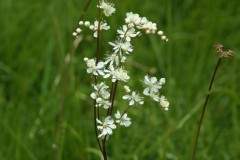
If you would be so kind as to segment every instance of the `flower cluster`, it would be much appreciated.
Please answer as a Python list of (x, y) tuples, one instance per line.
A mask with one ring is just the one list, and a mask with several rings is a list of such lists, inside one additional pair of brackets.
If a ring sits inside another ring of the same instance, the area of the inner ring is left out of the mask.
[(165, 110), (167, 111), (169, 106), (169, 103), (165, 97), (163, 96), (160, 97), (159, 95), (159, 91), (162, 87), (162, 85), (164, 85), (166, 83), (165, 78), (162, 78), (158, 80), (157, 79), (156, 77), (149, 77), (147, 74), (144, 78), (144, 84), (146, 88), (144, 89), (143, 94), (152, 98), (154, 101), (159, 102), (160, 102), (160, 104), (164, 109)]
[(130, 94), (132, 95), (125, 95), (121, 98), (129, 100), (129, 106), (130, 106), (134, 105), (135, 102), (140, 104), (143, 105), (144, 103), (143, 98), (138, 95), (140, 94), (138, 94), (134, 91)]
[(104, 69), (104, 65), (106, 65), (102, 62), (98, 62), (96, 65), (96, 61), (97, 60), (93, 59), (84, 58), (85, 63), (86, 62), (88, 69), (87, 68), (87, 73), (89, 73), (95, 75), (95, 76), (102, 75), (102, 76), (105, 75), (103, 69)]
[(127, 113), (121, 114), (120, 113), (118, 110), (116, 114), (115, 115), (116, 120), (117, 118), (116, 123), (118, 123), (123, 126), (127, 127), (131, 125), (131, 120), (128, 116), (127, 118)]
[(114, 12), (115, 14), (116, 9), (114, 8), (114, 4), (106, 2), (104, 0), (100, 1), (100, 5), (96, 6), (102, 9), (105, 16), (108, 17), (112, 15)]
[[(99, 133), (98, 138), (106, 139), (113, 134), (113, 130), (117, 128), (118, 125), (128, 127), (131, 125), (131, 118), (129, 118), (127, 112), (132, 106), (143, 105), (144, 103), (144, 96), (150, 97), (157, 102), (166, 110), (168, 111), (169, 103), (165, 97), (159, 93), (159, 91), (165, 83), (164, 77), (159, 80), (155, 77), (144, 76), (144, 84), (145, 88), (142, 94), (134, 90), (131, 90), (126, 84), (130, 79), (129, 73), (124, 67), (126, 60), (133, 52), (132, 40), (135, 38), (140, 36), (145, 33), (148, 34), (157, 34), (161, 36), (161, 39), (167, 42), (168, 40), (161, 30), (158, 31), (157, 24), (150, 21), (145, 17), (141, 17), (137, 14), (130, 12), (126, 14), (125, 23), (117, 31), (117, 35), (116, 39), (108, 43), (112, 48), (106, 52), (105, 58), (101, 60), (93, 58), (84, 58), (87, 68), (87, 73), (93, 76), (98, 83), (92, 84), (94, 90), (90, 95), (94, 102), (95, 106), (99, 113), (101, 108), (107, 110), (107, 116), (100, 118), (100, 114), (96, 115), (96, 127)], [(94, 37), (99, 38), (98, 34), (104, 30), (109, 30), (110, 28), (104, 19), (96, 20), (92, 23), (88, 21), (80, 21), (79, 23), (80, 27), (72, 35), (77, 38), (82, 31), (80, 28), (86, 27), (92, 31)], [(115, 111), (114, 102), (115, 94), (118, 82), (124, 88), (125, 93), (122, 97), (128, 104), (124, 112), (122, 114), (119, 110)], [(97, 6), (102, 11), (106, 18), (110, 16), (116, 11), (113, 4), (105, 0), (101, 0)]]
[(96, 120), (99, 125), (98, 124), (97, 129), (101, 131), (101, 134), (97, 137), (101, 138), (104, 138), (106, 136), (112, 135), (112, 130), (115, 129), (116, 129), (116, 125), (114, 124), (114, 120), (111, 120), (113, 119), (109, 116), (105, 118), (103, 122), (98, 119)]
[(90, 95), (92, 99), (96, 100), (96, 105), (94, 106), (98, 107), (102, 107), (101, 106), (106, 109), (108, 109), (109, 108), (111, 104), (108, 99), (110, 97), (110, 93), (106, 90), (109, 88), (105, 83), (101, 82), (100, 84), (94, 85), (93, 86), (93, 87), (95, 91)]

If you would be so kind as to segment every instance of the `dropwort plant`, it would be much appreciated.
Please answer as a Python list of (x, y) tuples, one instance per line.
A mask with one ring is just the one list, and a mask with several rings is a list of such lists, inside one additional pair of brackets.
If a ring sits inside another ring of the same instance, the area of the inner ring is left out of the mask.
[[(143, 33), (159, 35), (163, 41), (168, 42), (167, 38), (162, 31), (157, 29), (156, 23), (151, 22), (145, 17), (140, 17), (139, 14), (130, 12), (126, 13), (125, 23), (117, 31), (118, 35), (114, 41), (107, 43), (113, 48), (106, 51), (104, 59), (100, 59), (100, 37), (103, 38), (103, 31), (106, 31), (110, 29), (106, 19), (116, 12), (116, 9), (112, 1), (110, 2), (106, 0), (99, 0), (97, 7), (99, 12), (98, 19), (92, 23), (89, 21), (80, 21), (79, 26), (73, 34), (76, 39), (82, 32), (85, 27), (93, 32), (93, 35), (96, 39), (96, 54), (94, 58), (85, 57), (84, 60), (87, 66), (86, 72), (91, 75), (93, 81), (92, 85), (93, 91), (90, 96), (93, 100), (95, 133), (99, 147), (104, 159), (107, 160), (106, 142), (116, 129), (121, 126), (128, 127), (132, 124), (131, 119), (128, 115), (129, 108), (135, 108), (140, 105), (144, 105), (144, 98), (149, 97), (160, 105), (166, 112), (169, 107), (169, 101), (159, 92), (165, 83), (165, 78), (156, 79), (158, 78), (146, 75), (142, 81), (143, 86), (145, 87), (143, 91), (139, 92), (133, 89), (127, 84), (130, 79), (130, 75), (125, 65), (127, 58), (132, 54), (133, 50), (132, 40), (135, 38), (140, 37)], [(125, 91), (125, 95), (122, 95), (122, 99), (128, 102), (127, 103), (124, 111), (119, 111), (119, 106), (114, 106), (118, 86)]]
[(209, 85), (208, 92), (207, 96), (206, 97), (204, 105), (202, 109), (201, 115), (199, 123), (197, 130), (196, 137), (195, 135), (195, 140), (193, 148), (192, 156), (192, 160), (196, 159), (195, 158), (196, 151), (199, 137), (202, 124), (204, 116), (208, 102), (212, 89), (212, 87), (215, 77), (217, 71), (219, 67), (222, 60), (223, 59), (230, 57), (232, 57), (234, 54), (234, 52), (230, 50), (226, 51), (223, 51), (223, 45), (219, 44), (215, 46), (216, 51), (219, 57), (218, 61), (215, 68)]

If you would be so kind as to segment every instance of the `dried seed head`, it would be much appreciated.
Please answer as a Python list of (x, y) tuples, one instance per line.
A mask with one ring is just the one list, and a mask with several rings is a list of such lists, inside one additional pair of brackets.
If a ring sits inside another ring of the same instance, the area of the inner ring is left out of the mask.
[(224, 46), (221, 44), (217, 44), (215, 47), (216, 50), (220, 58), (226, 58), (231, 57), (235, 54), (234, 53), (232, 50), (224, 51), (223, 50)]

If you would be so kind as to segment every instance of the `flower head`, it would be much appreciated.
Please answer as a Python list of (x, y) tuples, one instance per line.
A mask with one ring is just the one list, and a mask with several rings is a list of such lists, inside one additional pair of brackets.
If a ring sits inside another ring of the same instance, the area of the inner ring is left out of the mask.
[(165, 78), (160, 78), (159, 82), (156, 77), (150, 77), (146, 75), (144, 78), (144, 84), (146, 88), (144, 89), (143, 94), (150, 97), (155, 101), (160, 102), (158, 101), (162, 98), (159, 97), (159, 91), (162, 87), (162, 85), (164, 85), (166, 83)]
[(110, 93), (106, 90), (109, 88), (105, 83), (101, 82), (100, 84), (93, 85), (93, 87), (95, 91), (96, 92), (91, 93), (91, 98), (95, 99), (99, 98), (108, 99), (110, 97)]
[(111, 103), (109, 102), (110, 101), (102, 98), (97, 98), (96, 101), (96, 107), (101, 107), (101, 105), (104, 109), (108, 109), (111, 105)]
[[(111, 27), (106, 24), (108, 23), (102, 22), (101, 21), (99, 30), (109, 30), (110, 28)], [(97, 37), (98, 31), (98, 26), (99, 22), (97, 20), (96, 22), (95, 20), (94, 25), (92, 29), (96, 32), (94, 32), (94, 37)]]
[(96, 120), (99, 125), (98, 124), (97, 129), (101, 131), (101, 134), (97, 137), (100, 138), (104, 138), (106, 136), (112, 135), (113, 132), (111, 131), (116, 128), (116, 125), (114, 124), (114, 120), (112, 120), (110, 116), (109, 116), (105, 118), (103, 122), (98, 119), (96, 119)]
[(160, 88), (161, 90), (161, 86), (158, 82), (157, 78), (155, 77), (150, 77), (146, 75), (144, 78), (144, 83), (146, 87), (143, 92), (144, 95), (150, 95), (152, 93), (157, 93)]
[(113, 4), (107, 3), (102, 0), (103, 1), (101, 1), (99, 6), (96, 7), (98, 7), (102, 9), (103, 9), (103, 11), (104, 15), (108, 17), (112, 15), (116, 10), (117, 9), (115, 9)]
[(105, 62), (103, 63), (108, 64), (109, 64), (109, 66), (113, 67), (113, 63), (114, 64), (117, 66), (119, 66), (119, 56), (115, 53), (111, 54), (108, 54), (106, 58), (105, 57)]
[(135, 29), (132, 27), (130, 27), (130, 28), (125, 25), (123, 25), (122, 30), (117, 30), (118, 34), (120, 34), (120, 37), (124, 39), (126, 39), (126, 41), (131, 41), (132, 36), (133, 37), (135, 37), (140, 33), (138, 32), (135, 33)]
[(123, 126), (128, 127), (131, 125), (131, 120), (128, 116), (127, 118), (127, 113), (126, 113), (122, 115), (121, 115), (119, 111), (118, 110), (116, 114), (115, 115), (116, 120), (117, 118), (116, 123), (118, 123)]
[(117, 80), (121, 81), (126, 82), (130, 79), (130, 75), (129, 77), (128, 72), (121, 67), (122, 68), (118, 68), (117, 71), (117, 72), (116, 76)]
[(142, 105), (144, 103), (143, 98), (138, 95), (140, 94), (137, 94), (137, 93), (133, 91), (131, 95), (125, 95), (121, 98), (128, 100), (129, 100), (129, 104), (130, 106), (134, 105), (135, 102), (141, 104)]
[(106, 73), (104, 77), (104, 78), (108, 78), (108, 77), (112, 76), (112, 82), (116, 82), (116, 80), (123, 81), (123, 82), (127, 82), (130, 78), (127, 71), (122, 68), (123, 67), (119, 68), (114, 68), (114, 67), (110, 65), (109, 68), (110, 69), (105, 69), (105, 73)]
[(130, 54), (128, 53), (133, 51), (131, 43), (128, 41), (123, 42), (120, 38), (119, 40), (117, 40), (114, 42), (109, 42), (110, 45), (114, 47), (113, 49), (115, 54), (116, 53), (119, 52), (120, 54), (120, 56), (122, 56), (122, 52), (127, 53), (125, 54)]
[(131, 12), (127, 13), (126, 14), (125, 23), (129, 24), (133, 24), (138, 25), (141, 21), (141, 19), (139, 15), (137, 14), (135, 14)]
[(102, 76), (105, 75), (103, 71), (104, 69), (105, 64), (102, 62), (98, 62), (96, 65), (96, 61), (97, 60), (93, 59), (84, 58), (85, 63), (86, 62), (88, 69), (87, 68), (87, 73), (95, 75), (95, 76), (102, 75)]

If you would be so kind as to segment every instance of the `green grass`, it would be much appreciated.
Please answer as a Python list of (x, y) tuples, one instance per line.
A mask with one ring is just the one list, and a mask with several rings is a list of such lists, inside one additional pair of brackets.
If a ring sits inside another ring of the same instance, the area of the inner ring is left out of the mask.
[[(182, 1), (174, 0), (165, 1), (161, 0), (144, 1), (132, 0), (130, 1), (116, 1), (117, 12), (110, 21), (112, 29), (106, 37), (109, 41), (113, 40), (116, 34), (115, 30), (123, 23), (126, 11), (136, 12), (156, 22), (163, 29), (170, 40), (167, 44), (163, 43), (158, 36), (146, 36), (134, 41), (134, 51), (127, 64), (132, 78), (131, 85), (140, 89), (139, 79), (146, 73), (138, 71), (141, 69), (158, 77), (166, 77), (167, 83), (164, 87), (164, 92), (170, 101), (171, 107), (170, 112), (163, 112), (158, 105), (151, 103), (129, 111), (134, 124), (129, 128), (121, 128), (109, 139), (107, 147), (112, 160), (153, 160), (162, 159), (171, 160), (175, 159), (182, 160), (190, 159), (197, 124), (212, 72), (217, 61), (217, 56), (213, 48), (216, 43), (223, 43), (226, 47), (234, 50), (236, 54), (234, 58), (224, 60), (217, 74), (203, 124), (197, 152), (197, 159), (220, 160), (240, 159), (240, 142), (239, 138), (240, 130), (240, 91), (240, 58), (239, 54), (240, 2), (220, 0), (216, 1), (203, 0), (199, 1), (187, 0)], [(89, 87), (90, 76), (86, 76), (85, 65), (82, 60), (86, 56), (93, 57), (95, 49), (94, 39), (89, 38), (90, 33), (84, 34), (83, 40), (74, 54), (71, 66), (67, 76), (66, 90), (64, 90), (63, 76), (66, 66), (65, 57), (69, 50), (73, 39), (71, 35), (76, 27), (87, 0), (51, 1), (43, 0), (34, 2), (30, 0), (21, 1), (5, 0), (0, 2), (0, 120), (0, 160), (49, 160), (54, 158), (54, 145), (59, 144), (59, 157), (63, 160), (89, 160), (100, 159), (97, 145), (94, 135), (91, 104), (88, 97), (91, 91)], [(65, 106), (61, 136), (59, 142), (56, 135), (58, 116), (62, 102)], [(94, 0), (83, 20), (94, 20), (97, 13)], [(62, 97), (64, 91), (64, 102)], [(57, 83), (59, 77), (61, 81)]]

